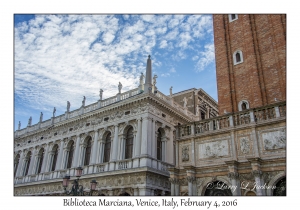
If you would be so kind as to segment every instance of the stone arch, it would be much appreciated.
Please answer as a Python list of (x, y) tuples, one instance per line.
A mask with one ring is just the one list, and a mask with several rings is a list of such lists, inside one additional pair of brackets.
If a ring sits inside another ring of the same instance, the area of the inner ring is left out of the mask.
[(101, 148), (103, 152), (102, 153), (102, 157), (100, 157), (100, 162), (109, 162), (111, 157), (111, 151), (112, 143), (113, 139), (112, 132), (111, 132), (107, 130), (106, 130), (102, 136), (102, 140), (103, 144), (102, 148)]
[(276, 175), (269, 181), (268, 186), (272, 186), (268, 189), (267, 190), (267, 195), (269, 196), (273, 196), (273, 191), (272, 187), (275, 186), (276, 186), (276, 185), (281, 179), (286, 178), (286, 173), (284, 172), (282, 172)]
[[(241, 100), (238, 104), (238, 111), (242, 111), (250, 108), (250, 106), (249, 101), (245, 100)], [(245, 109), (244, 107), (245, 105)]]
[[(231, 189), (232, 186), (229, 178), (225, 177), (219, 177), (215, 178), (207, 178), (204, 180), (203, 181), (199, 188), (200, 195), (203, 196), (205, 195), (205, 192), (209, 183), (212, 183), (217, 181), (222, 182), (225, 184)], [(233, 193), (232, 190), (230, 190), (231, 194)], [(199, 193), (198, 194), (199, 196)]]

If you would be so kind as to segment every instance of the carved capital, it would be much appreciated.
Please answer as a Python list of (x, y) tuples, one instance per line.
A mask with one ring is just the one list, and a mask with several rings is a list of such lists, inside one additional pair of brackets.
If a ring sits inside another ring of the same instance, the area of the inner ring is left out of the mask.
[(188, 182), (194, 183), (196, 180), (194, 176), (187, 176), (186, 179)]
[(173, 184), (179, 184), (179, 179), (175, 178), (169, 178), (169, 181)]
[(231, 172), (229, 173), (228, 174), (228, 178), (230, 178), (230, 180), (235, 179), (239, 179), (239, 173), (235, 172)]
[(258, 177), (259, 179), (261, 177), (262, 173), (263, 172), (259, 170), (255, 170), (250, 173), (256, 178)]

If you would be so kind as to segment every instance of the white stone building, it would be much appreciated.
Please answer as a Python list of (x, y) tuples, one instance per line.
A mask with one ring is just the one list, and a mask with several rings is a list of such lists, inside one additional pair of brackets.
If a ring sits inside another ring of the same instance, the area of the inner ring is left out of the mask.
[[(100, 99), (95, 103), (85, 106), (85, 96), (80, 108), (70, 112), (70, 101), (64, 115), (55, 116), (55, 108), (51, 119), (42, 121), (42, 112), (39, 124), (31, 125), (31, 119), (26, 128), (15, 131), (14, 151), (15, 195), (63, 195), (62, 179), (66, 175), (71, 175), (71, 180), (75, 178), (75, 169), (79, 166), (83, 166), (83, 174), (79, 181), (85, 191), (89, 191), (90, 181), (94, 178), (98, 183), (95, 195), (170, 195), (171, 185), (169, 181), (169, 173), (167, 169), (174, 166), (177, 160), (178, 146), (175, 142), (175, 126), (179, 124), (185, 124), (199, 119), (199, 113), (189, 111), (186, 102), (182, 107), (173, 97), (172, 93), (168, 97), (155, 88), (156, 81), (152, 83), (152, 72), (150, 55), (147, 61), (146, 79), (141, 75), (139, 88), (122, 93), (122, 84), (119, 82), (119, 92), (113, 97), (102, 100), (102, 90), (100, 90)], [(199, 97), (199, 103), (207, 98), (214, 100), (201, 89), (190, 89), (188, 93)], [(213, 110), (217, 112), (216, 102), (214, 102)]]

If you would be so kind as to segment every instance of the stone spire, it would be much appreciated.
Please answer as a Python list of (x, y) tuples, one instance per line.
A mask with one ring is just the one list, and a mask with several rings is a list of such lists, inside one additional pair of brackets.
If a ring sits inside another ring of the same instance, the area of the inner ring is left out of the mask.
[(149, 88), (152, 88), (152, 68), (150, 56), (149, 54), (147, 61), (146, 74), (146, 76), (144, 90), (147, 94), (149, 92)]

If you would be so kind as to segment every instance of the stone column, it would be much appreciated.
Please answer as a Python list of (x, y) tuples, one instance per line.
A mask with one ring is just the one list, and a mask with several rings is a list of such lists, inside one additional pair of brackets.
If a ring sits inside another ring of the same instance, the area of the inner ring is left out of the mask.
[(252, 175), (253, 175), (255, 179), (255, 183), (256, 187), (255, 186), (257, 196), (262, 195), (262, 196), (266, 195), (265, 189), (263, 189), (264, 183), (264, 181), (262, 177), (262, 172), (260, 167), (261, 161), (261, 159), (259, 158), (248, 158), (248, 160), (251, 164), (252, 170)]
[(98, 147), (97, 149), (98, 143), (98, 130), (95, 131), (93, 146), (91, 147), (93, 148), (92, 153), (92, 159), (91, 164), (96, 164), (97, 156)]
[(125, 139), (123, 135), (124, 134), (122, 134), (118, 136), (119, 144), (118, 149), (119, 147), (118, 155), (117, 159), (119, 160), (123, 160), (125, 156)]
[(187, 176), (186, 178), (188, 182), (188, 196), (193, 196), (194, 194), (194, 187), (193, 186), (196, 180), (194, 176)]
[(151, 149), (150, 142), (151, 144), (150, 138), (151, 140), (151, 125), (148, 117), (144, 117), (142, 123), (142, 136), (141, 151), (141, 155), (149, 155), (149, 152), (147, 152)]
[(119, 134), (118, 127), (119, 129), (118, 125), (119, 127), (118, 123), (117, 125), (115, 125), (114, 137), (113, 142), (112, 152), (111, 161), (115, 161), (117, 160), (118, 146), (118, 132)]
[(35, 149), (33, 149), (31, 158), (30, 163), (29, 170), (28, 171), (28, 175), (32, 175), (34, 173), (33, 168), (35, 156)]
[(101, 139), (98, 143), (98, 161), (99, 163), (103, 163), (104, 148), (105, 144), (104, 146), (104, 141)]
[(47, 144), (46, 147), (44, 155), (43, 164), (42, 162), (42, 167), (41, 171), (42, 173), (47, 172), (47, 168), (45, 167), (47, 167), (47, 163), (49, 154), (48, 155), (49, 151), (48, 152), (49, 148), (49, 144)]
[(180, 184), (179, 186), (180, 182), (179, 179), (175, 179), (174, 182), (175, 180), (175, 196), (179, 196), (180, 194)]
[(151, 131), (152, 138), (151, 136), (152, 146), (151, 144), (152, 150), (151, 155), (153, 158), (157, 158), (157, 138), (156, 125), (155, 127), (156, 122), (153, 118), (152, 121), (150, 121), (152, 125), (152, 133)]
[(134, 196), (138, 196), (139, 194), (139, 189), (138, 188), (134, 188)]
[(16, 174), (16, 177), (21, 176), (22, 176), (21, 171), (22, 171), (22, 167), (24, 159), (24, 153), (22, 149), (20, 156), (19, 162)]
[(167, 150), (166, 151), (167, 147), (167, 137), (164, 137), (162, 140), (162, 161), (166, 162)]
[(231, 183), (231, 184), (233, 187), (231, 191), (233, 196), (239, 196), (241, 195), (240, 182), (239, 177), (239, 173), (235, 172), (229, 172), (228, 175), (229, 179), (230, 177)]
[(63, 160), (63, 150), (64, 142), (65, 141), (61, 140), (59, 148), (59, 152), (57, 160), (57, 162), (55, 170), (58, 170), (63, 169), (62, 158)]
[(141, 152), (141, 142), (142, 126), (141, 119), (136, 120), (138, 121), (137, 132), (136, 137), (135, 152), (135, 157), (136, 157), (140, 156)]
[(265, 196), (266, 194), (265, 189), (263, 189), (264, 183), (264, 181), (262, 177), (262, 171), (260, 170), (254, 170), (252, 171), (252, 175), (253, 175), (255, 179), (256, 191), (256, 195), (259, 196)]
[(228, 175), (229, 179), (230, 177), (232, 187), (233, 187), (231, 191), (234, 196), (239, 196), (241, 195), (240, 180), (239, 181), (238, 165), (239, 163), (237, 161), (233, 160), (234, 161), (225, 161), (226, 165), (227, 164), (229, 172)]
[(75, 150), (75, 156), (72, 162), (72, 167), (77, 167), (79, 163), (78, 159), (79, 159), (80, 143), (80, 135), (77, 135)]
[(169, 178), (169, 180), (171, 184), (171, 196), (175, 196), (175, 178)]

